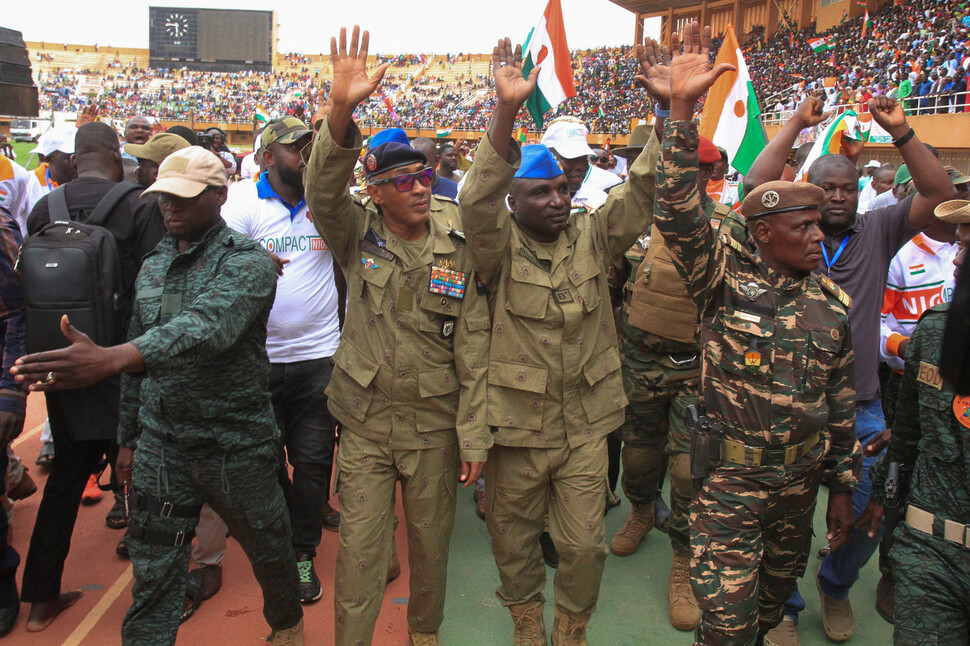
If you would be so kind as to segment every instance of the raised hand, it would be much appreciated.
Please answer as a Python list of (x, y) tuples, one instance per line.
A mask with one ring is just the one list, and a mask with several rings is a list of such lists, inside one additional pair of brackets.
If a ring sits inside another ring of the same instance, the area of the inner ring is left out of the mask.
[(670, 69), (668, 57), (658, 42), (651, 38), (645, 38), (644, 43), (635, 45), (635, 57), (639, 63), (642, 73), (634, 77), (635, 81), (647, 90), (648, 94), (664, 108), (669, 108), (670, 98)]
[(522, 52), (521, 45), (516, 45), (513, 51), (510, 39), (506, 38), (499, 40), (493, 51), (492, 62), (492, 71), (495, 82), (496, 101), (501, 105), (513, 107), (516, 113), (534, 91), (540, 67), (535, 67), (530, 73), (528, 79), (524, 78), (522, 72)]
[(369, 77), (366, 70), (369, 40), (369, 32), (365, 30), (361, 37), (359, 25), (353, 27), (350, 45), (348, 50), (346, 28), (340, 28), (339, 45), (336, 37), (331, 37), (331, 63), (333, 67), (333, 80), (329, 100), (332, 105), (353, 109), (378, 89), (389, 64), (383, 64)]
[(100, 107), (96, 104), (92, 104), (82, 109), (81, 113), (78, 116), (75, 126), (79, 128), (83, 125), (96, 121), (100, 115)]
[(819, 124), (826, 120), (832, 113), (824, 113), (824, 104), (822, 100), (816, 97), (808, 97), (799, 104), (793, 118), (799, 119), (802, 128), (811, 127)]
[(909, 129), (904, 111), (901, 104), (895, 99), (880, 95), (870, 99), (868, 103), (869, 110), (874, 120), (896, 140), (907, 133)]
[(711, 69), (709, 61), (709, 53), (711, 40), (710, 27), (706, 27), (701, 31), (699, 24), (695, 21), (690, 24), (685, 31), (682, 40), (676, 32), (671, 38), (673, 55), (670, 67), (671, 119), (688, 120), (693, 117), (694, 107), (698, 99), (705, 94), (721, 74), (730, 71), (737, 71), (733, 65), (722, 63)]

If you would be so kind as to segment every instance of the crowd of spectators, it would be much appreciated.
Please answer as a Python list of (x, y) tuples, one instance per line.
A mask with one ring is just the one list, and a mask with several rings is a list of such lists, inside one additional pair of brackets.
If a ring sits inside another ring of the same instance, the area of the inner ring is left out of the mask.
[[(862, 18), (847, 19), (828, 32), (818, 33), (813, 24), (799, 31), (786, 15), (782, 21), (795, 30), (782, 29), (769, 39), (762, 25), (739, 37), (764, 114), (790, 112), (808, 93), (824, 93), (829, 106), (855, 105), (864, 111), (867, 98), (880, 93), (903, 99), (909, 112), (963, 111), (968, 108), (966, 71), (970, 63), (970, 3), (958, 0), (908, 0), (903, 5), (889, 4), (873, 14), (866, 38), (861, 38)], [(317, 97), (329, 92), (329, 66), (322, 56), (292, 53), (281, 56), (290, 67), (278, 72), (215, 73), (141, 68), (135, 63), (111, 65), (107, 70), (59, 70), (38, 74), (42, 108), (63, 111), (80, 110), (86, 103), (97, 102), (105, 115), (118, 116), (137, 112), (168, 121), (250, 122), (258, 111), (293, 113), (299, 106), (312, 115)], [(389, 63), (395, 71), (388, 74), (381, 94), (373, 97), (359, 108), (357, 116), (364, 126), (434, 129), (485, 130), (492, 106), (489, 75), (473, 68), (488, 57), (465, 53), (435, 57), (425, 54), (377, 54), (375, 65)], [(634, 85), (637, 69), (630, 46), (572, 52), (577, 95), (560, 105), (553, 116), (572, 115), (585, 120), (592, 132), (616, 134), (629, 133), (632, 119), (644, 117), (651, 109), (642, 90)], [(825, 37), (832, 48), (817, 54), (807, 43)], [(524, 111), (516, 126), (535, 127)], [(715, 39), (713, 57), (721, 41)]]

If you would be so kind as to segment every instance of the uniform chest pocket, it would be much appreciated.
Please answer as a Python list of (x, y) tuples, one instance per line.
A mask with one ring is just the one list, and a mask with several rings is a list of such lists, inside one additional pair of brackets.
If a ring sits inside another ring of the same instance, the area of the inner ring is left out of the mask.
[(136, 302), (139, 313), (139, 317), (143, 326), (152, 326), (158, 323), (161, 309), (162, 297), (162, 287), (152, 289), (139, 291), (136, 297)]
[(932, 428), (933, 432), (922, 432), (920, 440), (920, 452), (932, 458), (945, 462), (953, 462), (959, 460), (962, 452), (959, 433), (951, 432), (952, 418), (955, 414), (953, 410), (953, 393), (947, 393), (927, 385), (920, 383), (918, 390), (918, 399), (921, 424), (926, 428)]
[(592, 255), (588, 254), (577, 260), (567, 271), (568, 278), (578, 295), (577, 301), (583, 304), (585, 311), (591, 312), (597, 308), (602, 300), (600, 292), (601, 269), (596, 263)]
[(666, 249), (662, 247), (652, 258), (648, 257), (649, 267), (645, 266), (637, 274), (637, 283), (648, 285), (650, 291), (680, 297), (687, 297), (688, 295), (684, 281), (673, 262), (670, 258)]
[[(416, 326), (423, 331), (433, 331), (442, 332), (446, 321), (453, 320), (460, 315), (462, 299), (431, 293), (426, 291), (419, 296), (418, 306), (416, 310)], [(423, 289), (427, 290), (426, 285)]]
[(378, 314), (383, 312), (385, 287), (390, 277), (394, 271), (393, 262), (379, 257), (375, 258), (367, 256), (360, 258), (361, 266), (360, 275), (362, 279), (361, 286), (361, 297), (366, 300), (372, 313)]
[(720, 356), (720, 365), (726, 370), (762, 384), (768, 384), (771, 380), (771, 368), (773, 360), (773, 339), (775, 328), (775, 320), (741, 311), (728, 311), (720, 318), (722, 343), (715, 340), (709, 341), (705, 351), (715, 357)]
[(505, 307), (509, 312), (518, 317), (535, 320), (541, 320), (545, 318), (547, 306), (551, 291), (551, 283), (548, 275), (545, 271), (526, 261), (515, 259), (512, 264)]
[(808, 350), (806, 359), (805, 390), (807, 394), (818, 394), (827, 387), (835, 360), (842, 347), (842, 331), (838, 328), (827, 329), (813, 329), (809, 331)]

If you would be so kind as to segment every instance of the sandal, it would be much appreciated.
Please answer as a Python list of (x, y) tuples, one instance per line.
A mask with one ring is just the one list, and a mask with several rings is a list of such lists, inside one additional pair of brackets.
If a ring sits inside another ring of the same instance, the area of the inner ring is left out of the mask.
[(186, 583), (186, 600), (180, 618), (180, 624), (188, 620), (201, 605), (203, 601), (211, 598), (221, 589), (222, 579), (222, 571), (221, 566), (205, 565), (188, 573)]
[(125, 513), (125, 507), (123, 497), (121, 493), (114, 493), (115, 500), (114, 504), (106, 516), (105, 521), (107, 527), (111, 529), (124, 529), (128, 523)]
[(120, 556), (124, 558), (129, 559), (130, 557), (128, 543), (128, 537), (126, 532), (124, 537), (120, 540), (116, 547), (116, 553)]

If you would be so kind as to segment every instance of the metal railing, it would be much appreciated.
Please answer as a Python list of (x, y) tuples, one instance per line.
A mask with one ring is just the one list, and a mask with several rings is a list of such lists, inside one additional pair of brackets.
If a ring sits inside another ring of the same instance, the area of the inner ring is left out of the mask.
[[(943, 93), (921, 96), (915, 96), (911, 95), (901, 100), (906, 114), (910, 116), (970, 112), (970, 92), (963, 92), (957, 93), (947, 92)], [(761, 116), (762, 124), (767, 125), (783, 125), (792, 117), (795, 111), (786, 109), (781, 111), (765, 111)], [(851, 109), (861, 114), (868, 111), (868, 107), (858, 103), (848, 103), (825, 107), (825, 111), (838, 115)]]

